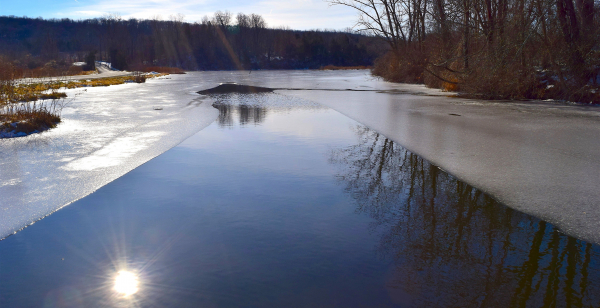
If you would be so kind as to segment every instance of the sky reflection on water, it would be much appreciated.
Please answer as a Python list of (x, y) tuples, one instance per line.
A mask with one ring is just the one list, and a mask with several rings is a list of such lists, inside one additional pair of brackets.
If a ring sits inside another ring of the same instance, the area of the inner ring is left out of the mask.
[[(0, 307), (95, 307), (407, 307), (584, 307), (600, 305), (599, 247), (561, 234), (551, 225), (497, 204), (494, 200), (440, 170), (381, 135), (329, 109), (276, 94), (250, 97), (221, 97), (215, 105), (221, 114), (216, 122), (174, 148), (93, 193), (0, 243)], [(126, 271), (123, 287), (115, 288), (121, 271)]]

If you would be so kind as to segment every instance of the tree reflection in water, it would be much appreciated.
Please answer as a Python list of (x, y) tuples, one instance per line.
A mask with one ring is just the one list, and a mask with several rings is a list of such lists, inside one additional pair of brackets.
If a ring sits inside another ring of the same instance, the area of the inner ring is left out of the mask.
[(258, 106), (239, 104), (235, 105), (224, 103), (216, 103), (212, 105), (219, 110), (219, 116), (217, 121), (220, 127), (230, 127), (234, 125), (236, 118), (243, 127), (243, 125), (252, 124), (257, 125), (261, 123), (265, 118), (267, 114), (267, 109)]
[(466, 307), (598, 307), (600, 303), (600, 284), (599, 247), (563, 234), (550, 224), (501, 205), (482, 192), (456, 179), (374, 131), (360, 125), (356, 130), (359, 141), (355, 146), (333, 151), (330, 161), (340, 168), (338, 178), (358, 204), (357, 212), (367, 214), (374, 219), (373, 231), (381, 235), (378, 250), (382, 257), (393, 260), (393, 274), (387, 284), (390, 296), (411, 306)]

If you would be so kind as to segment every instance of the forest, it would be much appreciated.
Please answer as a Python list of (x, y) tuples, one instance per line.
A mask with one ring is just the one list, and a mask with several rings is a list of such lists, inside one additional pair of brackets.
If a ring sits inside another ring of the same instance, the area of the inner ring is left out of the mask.
[(153, 19), (149, 20), (124, 19), (117, 15), (85, 20), (49, 20), (10, 16), (0, 17), (0, 57), (22, 71), (59, 69), (65, 71), (72, 62), (100, 60), (111, 62), (116, 69), (140, 70), (150, 67), (169, 67), (192, 70), (318, 69), (327, 66), (353, 67), (373, 65), (372, 73), (391, 82), (422, 83), (430, 87), (459, 92), (464, 96), (488, 99), (553, 99), (600, 104), (600, 0), (328, 0), (330, 4), (355, 8), (361, 15), (351, 31), (298, 31), (285, 28), (269, 28), (263, 17), (256, 14), (235, 14), (220, 11), (195, 23), (184, 22), (184, 15), (171, 16), (168, 20)]
[(376, 37), (347, 32), (323, 31), (296, 31), (285, 28), (269, 28), (263, 17), (256, 14), (236, 14), (220, 11), (195, 23), (184, 22), (184, 15), (171, 16), (168, 20), (148, 20), (124, 19), (114, 14), (100, 18), (84, 20), (61, 19), (55, 20), (34, 19), (25, 17), (0, 16), (0, 54), (5, 60), (25, 70), (33, 70), (48, 66), (55, 67), (89, 59), (91, 54), (94, 59), (111, 62), (116, 69), (137, 69), (141, 67), (175, 67), (187, 70), (296, 69), (317, 69), (328, 65), (341, 66), (368, 66), (387, 49), (386, 44)]
[(493, 99), (559, 99), (587, 103), (600, 103), (600, 1), (596, 0), (330, 0), (330, 4), (350, 7), (361, 13), (354, 29), (384, 38), (390, 47), (389, 53), (378, 59), (374, 67), (374, 74), (395, 82), (424, 83), (428, 86), (467, 93), (477, 97)]

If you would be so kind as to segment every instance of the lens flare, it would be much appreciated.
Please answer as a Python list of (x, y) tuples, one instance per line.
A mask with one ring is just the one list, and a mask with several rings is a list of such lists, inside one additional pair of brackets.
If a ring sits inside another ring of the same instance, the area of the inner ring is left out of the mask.
[(127, 271), (119, 271), (117, 277), (116, 275), (114, 290), (119, 293), (126, 297), (136, 293), (138, 291), (138, 287), (139, 283), (138, 278), (135, 274)]

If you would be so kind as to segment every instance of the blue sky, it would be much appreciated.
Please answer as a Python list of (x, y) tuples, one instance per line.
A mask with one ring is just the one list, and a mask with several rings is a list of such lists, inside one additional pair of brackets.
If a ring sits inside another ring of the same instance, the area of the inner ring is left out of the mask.
[(251, 0), (247, 1), (231, 0), (153, 0), (145, 1), (123, 0), (0, 0), (0, 15), (10, 15), (31, 17), (84, 19), (98, 17), (111, 13), (117, 13), (125, 18), (151, 18), (159, 16), (163, 19), (169, 19), (170, 15), (183, 14), (186, 21), (191, 22), (199, 21), (205, 15), (209, 15), (218, 10), (223, 11), (227, 10), (233, 13), (254, 13), (261, 14), (266, 20), (269, 26), (288, 26), (294, 29), (334, 29), (341, 30), (353, 26), (357, 18), (356, 12), (348, 8), (337, 6), (330, 7), (324, 0)]

